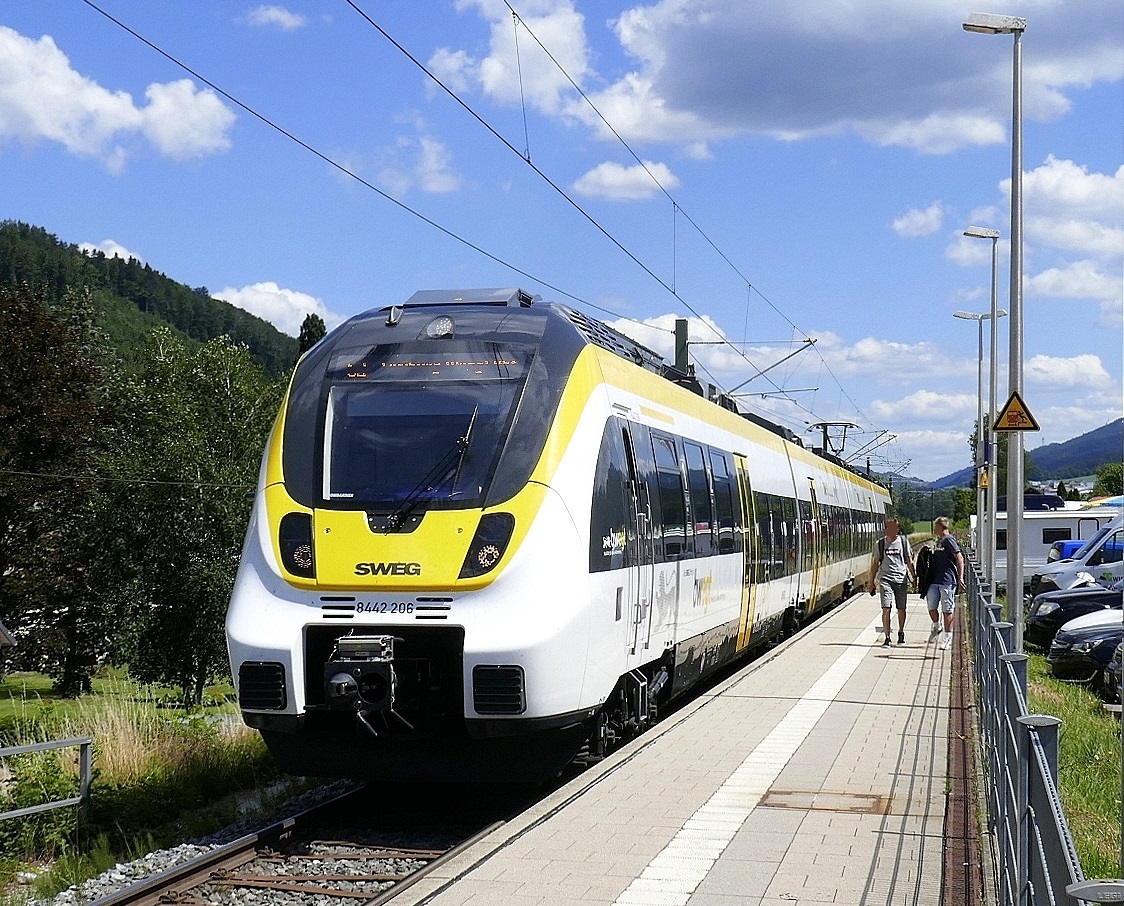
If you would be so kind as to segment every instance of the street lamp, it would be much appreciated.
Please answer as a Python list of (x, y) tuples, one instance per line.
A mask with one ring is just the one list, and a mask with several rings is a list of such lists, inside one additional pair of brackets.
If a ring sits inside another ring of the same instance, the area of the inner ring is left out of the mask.
[(997, 483), (997, 462), (998, 458), (994, 430), (996, 419), (997, 376), (998, 365), (997, 342), (998, 330), (997, 320), (999, 316), (997, 307), (998, 291), (998, 230), (975, 226), (971, 226), (963, 232), (966, 237), (988, 239), (992, 244), (990, 313), (992, 322), (990, 334), (989, 379), (989, 411), (987, 429), (984, 433), (987, 488), (987, 540), (983, 551), (988, 556), (986, 573), (991, 592), (995, 593), (994, 565), (996, 544), (996, 521), (998, 490)]
[[(1010, 293), (1010, 344), (1008, 372), (1010, 393), (1022, 398), (1023, 384), (1022, 257), (1022, 116), (1021, 40), (1027, 21), (1019, 17), (972, 13), (963, 24), (964, 30), (987, 34), (1013, 34), (1012, 135)], [(1006, 594), (1008, 618), (1013, 624), (1013, 644), (1015, 653), (1023, 651), (1023, 571), (1021, 534), (1024, 504), (1023, 438), (1020, 431), (1011, 431), (1008, 445)]]
[[(985, 567), (988, 584), (993, 583), (994, 563), (994, 507), (995, 497), (991, 473), (994, 463), (985, 451), (989, 442), (986, 437), (983, 420), (983, 322), (989, 320), (993, 321), (991, 333), (992, 359), (990, 364), (991, 380), (991, 395), (989, 407), (991, 421), (989, 425), (994, 423), (995, 356), (996, 332), (993, 319), (1007, 315), (1005, 310), (994, 310), (994, 294), (992, 313), (977, 313), (962, 311), (954, 311), (954, 317), (978, 322), (977, 427), (977, 441), (975, 453), (975, 463), (977, 482), (977, 520), (975, 545), (977, 553)], [(987, 530), (984, 529), (984, 484), (988, 486)], [(988, 474), (987, 481), (980, 481), (981, 467), (986, 467)]]

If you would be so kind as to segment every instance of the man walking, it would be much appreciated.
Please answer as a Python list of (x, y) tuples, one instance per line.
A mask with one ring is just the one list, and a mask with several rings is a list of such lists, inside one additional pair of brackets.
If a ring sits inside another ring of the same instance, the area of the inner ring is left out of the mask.
[(931, 579), (926, 595), (930, 616), (932, 620), (931, 638), (936, 638), (942, 631), (941, 620), (943, 616), (943, 635), (940, 645), (942, 650), (950, 650), (952, 643), (952, 629), (956, 595), (965, 585), (965, 560), (956, 539), (950, 534), (948, 517), (938, 517), (932, 525), (937, 541), (932, 560)]
[(883, 538), (878, 539), (872, 558), (869, 591), (873, 596), (877, 586), (880, 596), (885, 637), (881, 647), (891, 647), (891, 608), (896, 606), (898, 617), (898, 645), (905, 644), (904, 628), (906, 620), (906, 604), (909, 576), (916, 578), (909, 542), (900, 532), (897, 520), (889, 516), (885, 522), (885, 533)]

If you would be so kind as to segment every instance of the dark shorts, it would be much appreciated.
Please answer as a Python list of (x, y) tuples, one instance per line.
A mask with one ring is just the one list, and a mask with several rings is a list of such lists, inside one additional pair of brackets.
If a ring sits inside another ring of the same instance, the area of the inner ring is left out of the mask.
[(907, 606), (907, 597), (909, 586), (908, 580), (904, 580), (900, 583), (884, 580), (879, 580), (879, 592), (882, 607), (888, 609), (896, 606), (898, 610), (905, 610)]

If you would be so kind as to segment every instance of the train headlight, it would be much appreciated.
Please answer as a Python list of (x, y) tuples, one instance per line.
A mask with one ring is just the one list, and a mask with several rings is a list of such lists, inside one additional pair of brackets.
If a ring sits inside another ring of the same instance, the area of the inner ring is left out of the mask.
[(432, 319), (425, 327), (425, 334), (428, 338), (435, 339), (441, 339), (453, 337), (455, 329), (455, 323), (451, 317), (445, 315), (441, 315)]
[(288, 513), (281, 518), (279, 533), (279, 538), (282, 563), (285, 569), (293, 575), (308, 578), (315, 578), (316, 574), (314, 549), (312, 537), (312, 518), (310, 514), (302, 513)]
[(513, 532), (515, 521), (512, 515), (504, 513), (492, 513), (483, 515), (470, 545), (460, 572), (460, 578), (473, 578), (490, 572), (502, 558)]

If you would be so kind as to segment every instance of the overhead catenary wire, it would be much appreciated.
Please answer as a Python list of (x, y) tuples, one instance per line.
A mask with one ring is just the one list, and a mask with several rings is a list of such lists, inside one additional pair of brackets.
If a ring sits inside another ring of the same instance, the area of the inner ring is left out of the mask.
[[(519, 14), (515, 7), (511, 6), (510, 0), (504, 0), (504, 4), (510, 11), (512, 16), (523, 26), (554, 65), (569, 83), (573, 89), (584, 102), (597, 116), (609, 131), (625, 149), (637, 164), (640, 165), (649, 178), (672, 203), (672, 227), (674, 231), (674, 217), (680, 215), (686, 218), (688, 222), (715, 252), (742, 280), (745, 284), (747, 297), (753, 297), (753, 292), (781, 318), (806, 338), (810, 339), (809, 335), (802, 330), (790, 318), (756, 287), (727, 255), (687, 211), (683, 209), (679, 202), (663, 184), (643, 159), (609, 121), (578, 83), (552, 53), (548, 47), (535, 35), (534, 31)], [(856, 412), (869, 422), (867, 417), (859, 406), (844, 388), (842, 383), (826, 361), (821, 351), (815, 350), (817, 355), (846, 399)], [(749, 322), (749, 306), (746, 306), (746, 327)], [(676, 244), (676, 237), (672, 237), (672, 245)], [(678, 297), (677, 293), (673, 291), (672, 295)], [(692, 315), (697, 313), (692, 309)], [(749, 298), (745, 300), (749, 304)]]
[(360, 175), (310, 144), (209, 79), (102, 8), (92, 0), (82, 0), (86, 5), (253, 117), (333, 168), (434, 229), (500, 265), (579, 304), (625, 320), (644, 323), (590, 301), (544, 279), (487, 250), (382, 190)]
[[(360, 175), (310, 144), (221, 87), (102, 8), (92, 0), (82, 0), (86, 5), (259, 121), (342, 173), (432, 228), (490, 260), (576, 303), (623, 320), (666, 333), (672, 331), (598, 305), (526, 270), (473, 242), (382, 190)], [(582, 207), (561, 187), (530, 160), (529, 148), (522, 154), (467, 103), (445, 85), (405, 48), (380, 26), (352, 0), (344, 0), (360, 15), (502, 143), (517, 155), (607, 239), (678, 301), (685, 308), (751, 366), (758, 367), (694, 307)], [(744, 277), (734, 264), (697, 224), (673, 199), (677, 211), (683, 215), (745, 282), (750, 293), (754, 292), (797, 331), (803, 333), (789, 318)], [(825, 362), (825, 366), (856, 411), (862, 413)], [(812, 415), (816, 414), (789, 397), (788, 403)], [(526, 25), (511, 6), (507, 4), (517, 22)], [(770, 383), (782, 395), (785, 390), (770, 379)], [(542, 46), (529, 28), (528, 33)]]
[[(716, 327), (708, 323), (702, 314), (681, 295), (677, 293), (673, 282), (669, 284), (618, 239), (551, 177), (532, 161), (520, 153), (517, 148), (478, 112), (375, 20), (354, 0), (343, 0), (359, 15), (435, 84), (510, 151), (518, 156), (550, 187), (621, 251), (718, 337), (726, 339)], [(753, 369), (759, 367), (744, 353), (730, 345)], [(559, 65), (532, 32), (527, 31), (544, 50), (555, 64)], [(736, 268), (720, 250), (716, 250), (731, 266)], [(577, 87), (565, 70), (559, 67), (569, 81)], [(526, 26), (513, 8), (507, 4), (512, 13)], [(778, 390), (784, 392), (782, 388), (770, 379), (770, 383)], [(781, 314), (795, 329), (799, 330), (789, 319)], [(789, 400), (796, 406), (803, 408), (796, 400)], [(807, 414), (815, 416), (809, 409)]]

